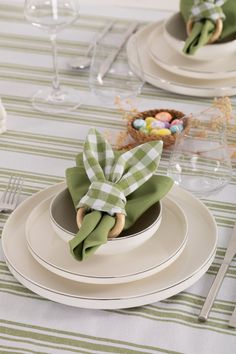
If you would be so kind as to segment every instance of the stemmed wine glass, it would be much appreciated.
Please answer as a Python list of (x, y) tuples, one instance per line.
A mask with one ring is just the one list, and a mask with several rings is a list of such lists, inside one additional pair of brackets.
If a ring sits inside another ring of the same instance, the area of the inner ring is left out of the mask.
[(24, 9), (25, 18), (35, 26), (44, 30), (49, 34), (52, 46), (52, 51), (54, 75), (52, 82), (52, 87), (44, 89), (41, 89), (33, 96), (32, 101), (34, 108), (47, 113), (59, 113), (69, 111), (78, 107), (81, 103), (79, 100), (79, 96), (76, 90), (68, 87), (62, 89), (60, 86), (57, 59), (57, 54), (56, 37), (59, 32), (76, 21), (79, 15), (79, 0), (25, 0)]

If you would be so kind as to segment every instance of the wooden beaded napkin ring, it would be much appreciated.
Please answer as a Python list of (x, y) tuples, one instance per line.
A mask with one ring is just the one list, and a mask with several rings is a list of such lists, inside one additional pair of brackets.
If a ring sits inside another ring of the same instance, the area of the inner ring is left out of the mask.
[[(116, 222), (113, 228), (109, 231), (108, 235), (108, 239), (111, 239), (116, 237), (123, 231), (125, 224), (125, 215), (121, 213), (117, 213), (115, 214)], [(80, 229), (82, 225), (83, 219), (86, 213), (86, 208), (84, 207), (82, 207), (78, 209), (76, 217), (76, 220), (78, 228)]]
[[(223, 22), (221, 18), (218, 18), (215, 23), (216, 27), (215, 26), (215, 30), (212, 34), (208, 41), (208, 44), (211, 44), (215, 42), (219, 39), (223, 29)], [(195, 21), (191, 18), (187, 21), (186, 25), (186, 29), (188, 36), (191, 34), (193, 27)]]
[(190, 16), (186, 24), (186, 30), (189, 37), (191, 33), (195, 22), (200, 22), (206, 19), (210, 20), (215, 23), (215, 29), (208, 41), (208, 44), (214, 43), (220, 38), (223, 28), (223, 20), (225, 20), (225, 15), (221, 7), (228, 0), (207, 1), (195, 0), (192, 7), (190, 12)]

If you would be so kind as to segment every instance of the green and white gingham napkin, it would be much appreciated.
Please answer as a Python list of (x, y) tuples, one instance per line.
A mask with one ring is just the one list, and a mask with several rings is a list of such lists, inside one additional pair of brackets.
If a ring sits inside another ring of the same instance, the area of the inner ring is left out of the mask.
[(194, 22), (192, 31), (185, 43), (183, 50), (185, 54), (193, 55), (199, 48), (207, 44), (215, 29), (217, 19), (221, 18), (223, 21), (223, 29), (219, 39), (217, 42), (219, 42), (224, 39), (233, 38), (236, 33), (235, 21), (236, 22), (236, 0), (180, 0), (180, 11), (186, 23), (191, 18)]
[(91, 130), (86, 140), (84, 147), (84, 153), (77, 154), (76, 161), (76, 166), (66, 169), (66, 177), (67, 185), (74, 205), (76, 209), (81, 206), (86, 206), (87, 209), (92, 209), (84, 217), (81, 227), (75, 236), (69, 243), (70, 251), (74, 258), (80, 261), (84, 260), (93, 253), (100, 247), (107, 242), (108, 233), (115, 226), (115, 218), (112, 214), (118, 212), (126, 213), (124, 230), (127, 230), (139, 219), (141, 215), (155, 203), (161, 200), (169, 191), (173, 184), (173, 180), (166, 176), (159, 176), (154, 174), (158, 166), (162, 149), (162, 142), (152, 142), (141, 145), (139, 147), (124, 153), (113, 151), (109, 143), (105, 141), (101, 135), (94, 130)]
[(125, 207), (126, 201), (126, 196), (130, 194), (137, 189), (152, 176), (157, 169), (160, 159), (163, 145), (162, 141), (154, 141), (145, 143), (135, 148), (120, 155), (116, 161), (112, 147), (95, 129), (91, 129), (85, 141), (83, 155), (83, 160), (87, 175), (91, 183), (88, 192), (80, 201), (77, 207), (85, 207), (90, 210), (96, 210), (106, 212), (113, 216), (116, 213), (121, 213), (126, 215)]
[(224, 20), (225, 16), (221, 7), (227, 0), (194, 0), (194, 3), (191, 9), (191, 17), (194, 22), (196, 21), (200, 21), (203, 19), (208, 19), (213, 21), (211, 22), (216, 22), (216, 20), (220, 18)]

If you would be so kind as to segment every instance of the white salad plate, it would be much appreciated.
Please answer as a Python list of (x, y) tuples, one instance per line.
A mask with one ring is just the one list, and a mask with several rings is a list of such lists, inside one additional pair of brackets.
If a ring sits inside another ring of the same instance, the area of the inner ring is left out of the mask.
[(214, 259), (217, 241), (217, 229), (215, 221), (206, 207), (192, 195), (179, 187), (174, 186), (168, 195), (179, 204), (186, 214), (188, 225), (188, 239), (184, 250), (175, 262), (161, 271), (151, 276), (132, 282), (117, 284), (91, 284), (73, 281), (57, 275), (44, 268), (33, 258), (28, 249), (25, 232), (25, 225), (31, 211), (41, 202), (65, 188), (65, 184), (61, 183), (39, 192), (26, 200), (14, 211), (8, 219), (3, 230), (2, 239), (3, 250), (8, 267), (17, 280), (34, 292), (53, 301), (77, 307), (103, 309), (114, 309), (140, 306), (162, 300), (172, 296), (186, 289), (196, 282), (207, 271)]
[(236, 79), (236, 66), (235, 55), (229, 55), (229, 56), (209, 61), (194, 61), (194, 56), (191, 56), (191, 60), (187, 56), (183, 56), (174, 50), (168, 43), (164, 35), (163, 22), (159, 22), (161, 23), (157, 23), (155, 28), (150, 34), (148, 38), (148, 44), (150, 51), (151, 58), (161, 67), (166, 70), (170, 72), (191, 78), (213, 80), (233, 78)]
[(144, 278), (162, 270), (176, 260), (183, 250), (187, 240), (187, 221), (184, 213), (180, 207), (172, 200), (168, 198), (163, 199), (163, 208), (161, 225), (154, 235), (147, 241), (140, 246), (122, 254), (114, 255), (108, 255), (94, 254), (90, 256), (84, 261), (80, 262), (74, 258), (70, 252), (69, 245), (59, 238), (54, 231), (50, 221), (50, 208), (51, 198), (45, 200), (35, 207), (29, 216), (26, 225), (26, 237), (29, 250), (34, 258), (43, 266), (52, 272), (71, 280), (89, 283), (100, 284), (112, 284), (132, 281)]
[(162, 68), (160, 65), (153, 60), (150, 54), (149, 39), (150, 34), (156, 29), (157, 23), (153, 23), (146, 26), (140, 30), (130, 38), (127, 44), (127, 54), (131, 68), (138, 76), (142, 76), (145, 81), (155, 86), (168, 91), (180, 94), (189, 95), (199, 97), (231, 96), (236, 94), (236, 78), (220, 79), (214, 79), (210, 80), (204, 79), (191, 78), (175, 74)]

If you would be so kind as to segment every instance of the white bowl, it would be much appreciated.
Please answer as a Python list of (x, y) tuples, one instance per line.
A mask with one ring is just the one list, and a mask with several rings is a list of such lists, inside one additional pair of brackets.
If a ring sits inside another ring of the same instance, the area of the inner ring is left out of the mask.
[[(157, 202), (152, 206), (138, 219), (134, 225), (127, 230), (125, 230), (117, 237), (107, 241), (108, 242), (97, 249), (96, 254), (105, 255), (113, 255), (130, 251), (141, 245), (153, 236), (158, 229), (161, 223), (162, 213), (162, 206), (161, 202)], [(56, 234), (64, 241), (68, 242), (75, 236), (78, 231), (78, 228), (76, 224), (76, 212), (68, 189), (66, 188), (54, 197), (50, 205), (50, 216), (51, 224)]]
[(229, 56), (236, 53), (236, 39), (229, 40), (224, 42), (209, 44), (204, 46), (200, 48), (192, 55), (188, 55), (183, 53), (183, 49), (186, 38), (187, 40), (186, 26), (181, 14), (178, 12), (173, 15), (166, 20), (163, 27), (164, 32), (164, 36), (168, 44), (179, 53), (188, 58), (195, 60), (208, 61), (212, 60), (221, 59), (224, 57)]

